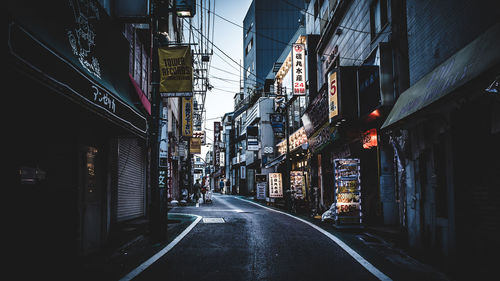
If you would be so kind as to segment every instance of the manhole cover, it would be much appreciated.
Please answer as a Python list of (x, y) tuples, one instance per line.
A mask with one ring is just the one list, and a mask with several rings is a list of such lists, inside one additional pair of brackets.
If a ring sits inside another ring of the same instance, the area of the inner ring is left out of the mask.
[(203, 223), (225, 223), (224, 219), (222, 218), (203, 218)]

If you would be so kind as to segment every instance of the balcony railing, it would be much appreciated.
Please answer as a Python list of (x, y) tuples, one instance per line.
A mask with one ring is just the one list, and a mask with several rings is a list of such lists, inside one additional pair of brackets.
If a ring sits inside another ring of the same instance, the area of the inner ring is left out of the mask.
[(255, 104), (260, 97), (262, 97), (262, 92), (260, 91), (253, 91), (253, 92), (246, 96), (245, 98), (241, 99), (235, 100), (235, 110), (237, 110), (242, 107), (242, 106), (247, 104), (249, 108)]

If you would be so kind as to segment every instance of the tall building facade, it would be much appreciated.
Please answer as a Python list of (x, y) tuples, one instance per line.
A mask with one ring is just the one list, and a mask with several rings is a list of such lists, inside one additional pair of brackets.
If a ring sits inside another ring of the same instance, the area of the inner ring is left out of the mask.
[(255, 92), (262, 92), (264, 89), (264, 82), (267, 75), (273, 64), (280, 55), (299, 26), (303, 16), (299, 9), (304, 9), (304, 1), (297, 0), (283, 1), (275, 1), (255, 0), (251, 3), (243, 22), (243, 63), (244, 97), (247, 97)]

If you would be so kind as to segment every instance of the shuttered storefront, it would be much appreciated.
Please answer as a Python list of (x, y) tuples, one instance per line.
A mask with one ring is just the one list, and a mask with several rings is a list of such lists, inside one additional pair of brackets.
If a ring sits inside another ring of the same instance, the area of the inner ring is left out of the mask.
[(117, 210), (117, 220), (118, 222), (143, 216), (145, 215), (145, 192), (146, 172), (145, 157), (142, 149), (138, 144), (137, 138), (118, 139), (118, 187)]

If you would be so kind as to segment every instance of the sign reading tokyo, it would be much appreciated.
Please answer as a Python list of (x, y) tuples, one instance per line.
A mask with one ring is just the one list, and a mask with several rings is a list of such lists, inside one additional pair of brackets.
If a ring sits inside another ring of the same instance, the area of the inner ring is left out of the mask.
[(191, 50), (189, 46), (179, 46), (177, 47), (171, 47), (159, 48), (158, 53), (159, 57), (160, 79), (160, 93), (162, 97), (189, 97), (193, 95), (193, 71)]
[(293, 91), (293, 95), (305, 95), (305, 44), (293, 44), (292, 49), (292, 67)]

